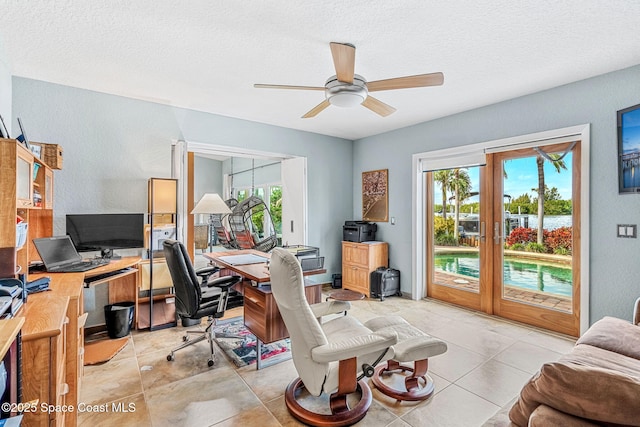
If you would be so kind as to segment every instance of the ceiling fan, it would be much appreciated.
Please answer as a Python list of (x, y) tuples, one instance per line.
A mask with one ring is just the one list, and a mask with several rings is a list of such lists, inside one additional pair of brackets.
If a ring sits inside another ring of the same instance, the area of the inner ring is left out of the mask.
[(354, 73), (355, 65), (355, 46), (351, 44), (330, 42), (330, 46), (336, 74), (328, 79), (323, 87), (262, 84), (254, 84), (255, 88), (306, 90), (320, 90), (325, 92), (326, 99), (301, 117), (308, 118), (314, 117), (330, 105), (341, 107), (352, 107), (360, 104), (381, 116), (385, 117), (393, 113), (396, 109), (369, 95), (369, 92), (389, 90), (443, 85), (444, 77), (442, 72), (394, 78), (369, 82), (363, 77)]

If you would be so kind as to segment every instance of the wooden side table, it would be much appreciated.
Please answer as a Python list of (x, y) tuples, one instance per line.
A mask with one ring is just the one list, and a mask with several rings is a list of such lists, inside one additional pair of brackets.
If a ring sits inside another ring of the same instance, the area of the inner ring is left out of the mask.
[(364, 294), (346, 289), (340, 289), (342, 290), (337, 290), (330, 293), (326, 300), (332, 299), (340, 301), (356, 301), (361, 300), (365, 298)]

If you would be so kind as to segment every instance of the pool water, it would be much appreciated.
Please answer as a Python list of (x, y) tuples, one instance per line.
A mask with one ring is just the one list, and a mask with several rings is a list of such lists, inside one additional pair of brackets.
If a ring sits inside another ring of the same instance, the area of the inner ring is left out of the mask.
[[(572, 296), (572, 269), (567, 266), (545, 263), (537, 263), (533, 261), (524, 261), (520, 258), (504, 257), (503, 283), (507, 285), (565, 296)], [(442, 271), (479, 279), (479, 258), (477, 253), (435, 254), (435, 268)]]

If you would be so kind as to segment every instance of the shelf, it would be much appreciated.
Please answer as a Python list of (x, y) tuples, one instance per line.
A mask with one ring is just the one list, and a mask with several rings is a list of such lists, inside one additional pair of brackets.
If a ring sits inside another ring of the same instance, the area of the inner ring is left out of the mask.
[(108, 273), (100, 275), (93, 277), (85, 277), (85, 286), (89, 287), (108, 282), (116, 279), (122, 277), (137, 273), (137, 269), (129, 267), (125, 269), (119, 270), (112, 273)]
[[(174, 294), (158, 294), (153, 296), (154, 303), (156, 301), (166, 300), (169, 299), (174, 298)], [(150, 299), (150, 297), (139, 297), (138, 301), (141, 303), (148, 303)]]

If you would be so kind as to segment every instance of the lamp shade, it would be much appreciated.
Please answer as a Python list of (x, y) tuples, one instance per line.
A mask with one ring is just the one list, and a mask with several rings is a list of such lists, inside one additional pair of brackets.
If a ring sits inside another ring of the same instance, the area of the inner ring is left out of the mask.
[(149, 212), (153, 214), (172, 214), (177, 212), (177, 180), (173, 179), (155, 178), (151, 178), (149, 181)]
[(198, 202), (194, 208), (191, 212), (191, 214), (226, 214), (231, 213), (231, 210), (218, 194), (210, 193), (206, 193)]

